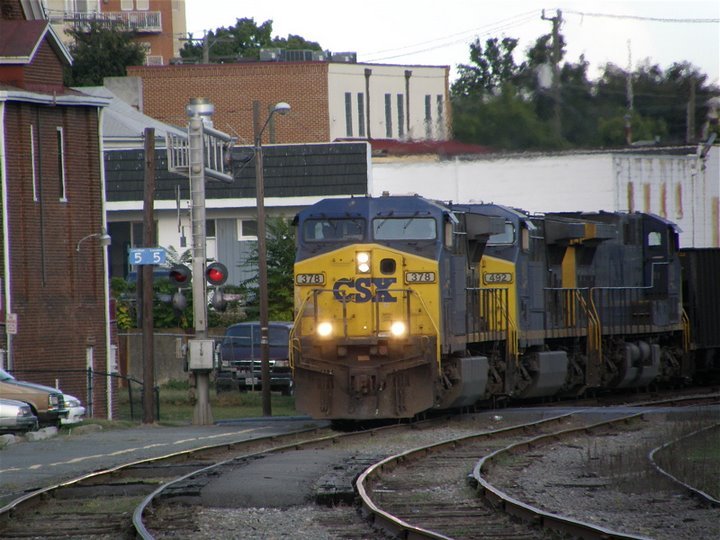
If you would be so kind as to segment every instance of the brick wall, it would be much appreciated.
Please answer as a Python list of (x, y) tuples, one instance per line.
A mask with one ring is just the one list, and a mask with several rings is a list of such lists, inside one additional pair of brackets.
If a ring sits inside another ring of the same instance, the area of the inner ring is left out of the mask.
[[(173, 28), (173, 2), (166, 0), (150, 0), (148, 10), (138, 10), (133, 5), (133, 11), (148, 12), (160, 12), (161, 18), (162, 32), (158, 33), (144, 32), (136, 34), (132, 41), (142, 43), (146, 43), (150, 44), (150, 52), (147, 54), (155, 56), (158, 55), (163, 57), (165, 65), (173, 57), (174, 39), (175, 30)], [(100, 3), (102, 12), (121, 12), (121, 0), (107, 0)]]
[[(155, 67), (128, 67), (128, 75), (141, 77), (143, 86), (143, 113), (162, 121), (183, 127), (188, 123), (185, 109), (191, 98), (205, 97), (215, 106), (214, 121), (215, 128), (238, 137), (239, 144), (253, 142), (253, 101), (261, 102), (261, 123), (267, 118), (268, 108), (281, 101), (289, 103), (293, 109), (286, 117), (275, 117), (275, 143), (329, 142), (328, 79), (328, 64), (323, 62), (282, 63), (278, 62), (255, 62), (234, 64), (186, 65)], [(268, 141), (268, 129), (264, 141)]]
[[(97, 238), (87, 239), (76, 252), (77, 243), (84, 236), (102, 231), (102, 199), (98, 137), (98, 113), (95, 107), (44, 106), (7, 101), (4, 119), (8, 196), (7, 214), (9, 237), (3, 240), (9, 243), (12, 311), (18, 316), (18, 333), (12, 338), (13, 368), (25, 379), (54, 386), (57, 379), (62, 390), (87, 401), (85, 369), (88, 350), (92, 347), (95, 369), (104, 371), (106, 363), (104, 286), (102, 250)], [(58, 127), (62, 127), (65, 147), (66, 200), (61, 199), (58, 159)], [(93, 407), (95, 416), (106, 415), (105, 379), (95, 379)], [(30, 125), (33, 129), (35, 144), (35, 183), (33, 183)]]
[(63, 90), (63, 67), (59, 59), (51, 48), (46, 37), (42, 42), (31, 64), (24, 67), (25, 74), (24, 81), (26, 86), (38, 90), (42, 88)]

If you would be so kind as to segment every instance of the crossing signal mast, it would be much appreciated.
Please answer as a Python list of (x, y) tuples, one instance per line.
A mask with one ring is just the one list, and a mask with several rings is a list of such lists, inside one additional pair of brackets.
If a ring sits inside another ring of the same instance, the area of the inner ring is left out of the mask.
[[(195, 376), (196, 393), (197, 399), (192, 422), (197, 425), (207, 425), (213, 423), (209, 399), (209, 375), (214, 367), (214, 344), (207, 334), (207, 284), (218, 287), (227, 281), (227, 268), (220, 263), (214, 262), (207, 266), (206, 253), (205, 176), (230, 184), (234, 179), (227, 169), (228, 165), (225, 158), (229, 149), (234, 142), (234, 138), (212, 128), (210, 119), (215, 107), (204, 98), (193, 98), (185, 109), (189, 118), (187, 139), (168, 135), (167, 146), (169, 170), (187, 175), (190, 179), (192, 235), (192, 269), (175, 267), (171, 271), (171, 281), (181, 288), (192, 283), (195, 336), (189, 343), (189, 357), (188, 366)], [(204, 275), (207, 279), (191, 279), (191, 274)], [(173, 298), (173, 304), (182, 297), (181, 289)], [(221, 291), (218, 298), (223, 299)], [(213, 296), (218, 294), (217, 288)]]

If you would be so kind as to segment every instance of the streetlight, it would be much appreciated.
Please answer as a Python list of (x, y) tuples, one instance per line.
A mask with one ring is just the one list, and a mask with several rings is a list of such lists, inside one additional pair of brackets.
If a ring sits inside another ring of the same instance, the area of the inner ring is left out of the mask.
[(264, 197), (264, 183), (262, 137), (264, 131), (275, 113), (286, 115), (292, 109), (288, 103), (281, 102), (276, 104), (270, 112), (267, 119), (261, 129), (256, 133), (254, 149), (255, 153), (257, 222), (259, 281), (260, 306), (261, 358), (262, 400), (263, 416), (271, 416), (270, 370), (269, 361), (269, 341), (267, 263)]
[(83, 242), (91, 238), (95, 238), (96, 237), (100, 239), (100, 246), (105, 247), (111, 245), (111, 237), (103, 227), (102, 232), (90, 234), (84, 237), (77, 242), (76, 249), (77, 252), (80, 252), (80, 247)]

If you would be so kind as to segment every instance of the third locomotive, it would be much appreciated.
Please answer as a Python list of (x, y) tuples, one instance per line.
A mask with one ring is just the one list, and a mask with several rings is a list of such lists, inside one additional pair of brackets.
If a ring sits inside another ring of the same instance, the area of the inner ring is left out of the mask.
[(677, 229), (670, 221), (643, 213), (550, 213), (536, 216), (495, 204), (446, 204), (413, 195), (326, 199), (300, 212), (296, 218), (298, 246), (295, 268), (296, 319), (291, 335), (291, 356), (297, 408), (317, 418), (340, 419), (407, 418), (426, 410), (469, 406), (492, 399), (579, 395), (589, 390), (642, 387), (661, 382), (678, 383), (718, 367), (720, 343), (717, 317), (706, 311), (718, 309), (718, 279), (706, 274), (718, 265), (718, 250), (679, 250)]

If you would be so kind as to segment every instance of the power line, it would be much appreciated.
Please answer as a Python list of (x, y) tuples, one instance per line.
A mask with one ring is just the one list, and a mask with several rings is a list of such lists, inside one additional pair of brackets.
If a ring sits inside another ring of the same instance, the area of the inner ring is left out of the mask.
[[(426, 41), (400, 47), (387, 49), (366, 53), (365, 55), (371, 57), (367, 62), (374, 62), (396, 58), (429, 51), (450, 46), (459, 43), (465, 42), (468, 38), (491, 34), (519, 26), (527, 23), (537, 17), (539, 10), (535, 10), (504, 19), (485, 26), (456, 33)], [(372, 56), (385, 53), (392, 53), (396, 51), (398, 53), (378, 58)], [(431, 44), (436, 43), (438, 44), (420, 49), (413, 48)], [(407, 52), (399, 52), (408, 49), (414, 49)], [(463, 36), (457, 39), (451, 39), (459, 36)]]
[(657, 22), (672, 23), (716, 23), (720, 22), (720, 19), (716, 18), (669, 18), (651, 17), (628, 15), (609, 14), (589, 12), (584, 12), (567, 10), (563, 13), (592, 17), (599, 17), (621, 19), (626, 19)]

